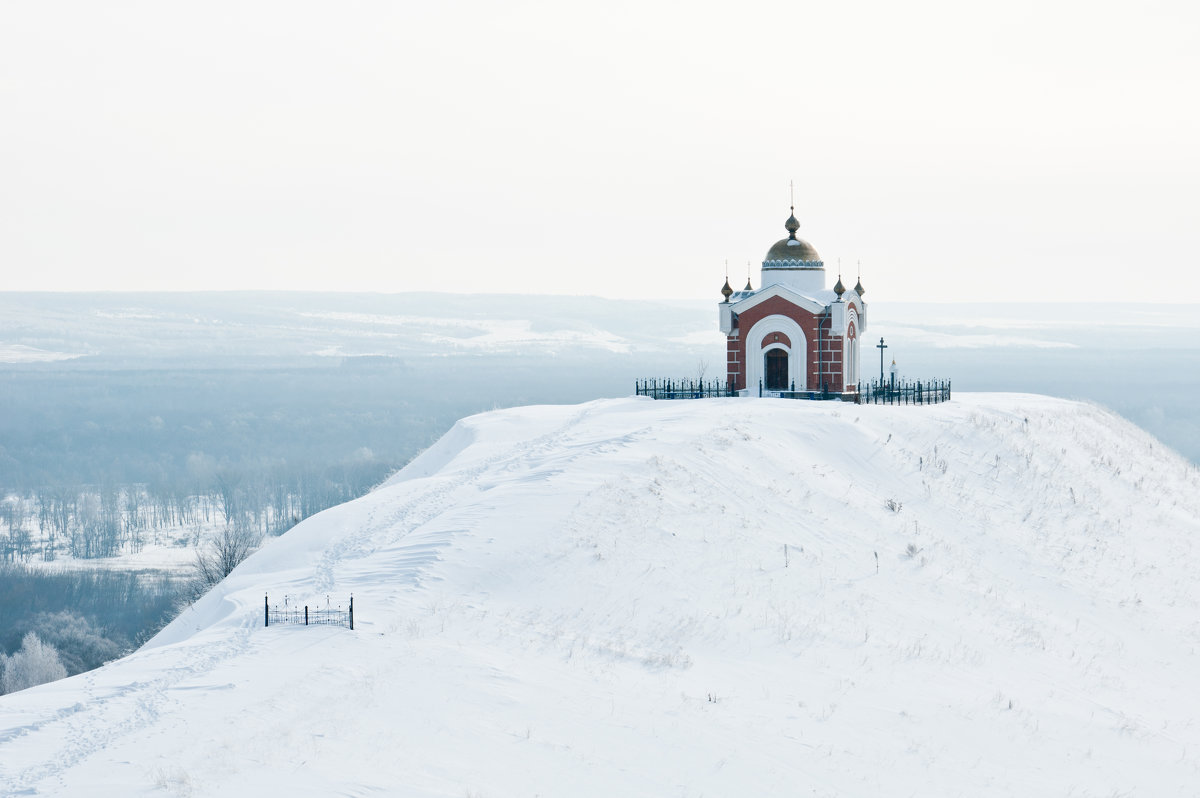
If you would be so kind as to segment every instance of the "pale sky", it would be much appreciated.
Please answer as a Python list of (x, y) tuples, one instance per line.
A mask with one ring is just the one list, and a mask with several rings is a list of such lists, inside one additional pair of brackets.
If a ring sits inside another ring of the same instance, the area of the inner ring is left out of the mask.
[(1193, 2), (806, 2), (770, 3), (546, 2), (66, 2), (14, 0), (0, 4), (0, 290), (263, 289), (557, 293), (643, 298), (719, 298), (726, 259), (736, 288), (784, 233), (791, 179), (802, 236), (818, 249), (834, 282), (839, 257), (850, 286), (859, 259), (869, 301), (1064, 300), (1200, 301), (1200, 6)]

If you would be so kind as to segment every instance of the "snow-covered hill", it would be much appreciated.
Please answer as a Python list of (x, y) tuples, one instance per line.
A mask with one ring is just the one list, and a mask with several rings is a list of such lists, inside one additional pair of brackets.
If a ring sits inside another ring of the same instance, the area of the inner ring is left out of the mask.
[[(942, 406), (890, 408), (767, 400), (660, 402), (633, 399), (500, 411), (466, 419), (388, 483), (360, 500), (323, 512), (268, 545), (142, 650), (95, 672), (0, 698), (0, 793), (85, 795), (724, 796), (763, 795), (1194, 795), (1200, 782), (1200, 473), (1177, 455), (1123, 420), (1092, 406), (1028, 395), (961, 395)], [(262, 627), (263, 593), (319, 604), (355, 596), (357, 629)]]

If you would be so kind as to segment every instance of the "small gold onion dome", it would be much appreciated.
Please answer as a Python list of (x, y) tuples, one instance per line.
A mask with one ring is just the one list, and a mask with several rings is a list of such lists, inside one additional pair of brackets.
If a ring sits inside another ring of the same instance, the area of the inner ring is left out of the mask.
[(733, 289), (731, 287), (727, 278), (721, 291), (722, 295), (725, 297), (724, 301), (728, 302), (730, 297), (733, 293)]
[(750, 279), (748, 276), (747, 284), (743, 290), (746, 291), (753, 291)]
[(839, 301), (846, 290), (841, 280), (840, 275), (835, 285), (833, 290), (837, 294)]
[(791, 214), (785, 223), (785, 228), (789, 234), (789, 238), (794, 240), (796, 237), (796, 232), (800, 229), (800, 224), (794, 215), (794, 205), (791, 209)]
[(858, 296), (862, 297), (865, 292), (861, 282), (861, 278), (860, 277), (854, 289)]

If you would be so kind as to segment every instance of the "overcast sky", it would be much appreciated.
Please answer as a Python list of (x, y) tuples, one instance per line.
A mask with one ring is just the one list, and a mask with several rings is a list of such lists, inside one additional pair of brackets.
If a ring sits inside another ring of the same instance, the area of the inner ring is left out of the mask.
[(0, 289), (265, 289), (500, 291), (718, 300), (726, 259), (736, 288), (784, 231), (791, 179), (802, 236), (820, 251), (833, 282), (839, 257), (850, 280), (860, 259), (868, 300), (1070, 300), (1197, 301), (1200, 228), (1200, 5), (1193, 2), (791, 2), (787, 3), (521, 2), (66, 2), (13, 0), (0, 5)]

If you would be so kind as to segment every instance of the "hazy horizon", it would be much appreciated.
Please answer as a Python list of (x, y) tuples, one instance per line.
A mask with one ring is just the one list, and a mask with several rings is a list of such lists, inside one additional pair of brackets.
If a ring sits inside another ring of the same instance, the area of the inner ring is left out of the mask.
[[(225, 430), (245, 410), (273, 431), (280, 403), (296, 398), (280, 391), (298, 391), (305, 404), (295, 412), (338, 415), (338, 433), (314, 460), (335, 463), (380, 435), (404, 434), (409, 444), (424, 445), (461, 416), (496, 406), (577, 402), (632, 393), (635, 378), (723, 378), (725, 342), (717, 326), (716, 301), (653, 302), (570, 296), (425, 293), (233, 292), (105, 292), (0, 294), (0, 374), (11, 411), (9, 435), (27, 437), (31, 453), (55, 459), (46, 445), (64, 425), (85, 439), (110, 439), (117, 452), (131, 436), (150, 435), (164, 448), (228, 446), (224, 440), (186, 442), (199, 423)], [(1200, 463), (1200, 418), (1193, 403), (1200, 381), (1200, 305), (1081, 303), (1047, 307), (1021, 303), (868, 303), (868, 344), (884, 336), (903, 376), (952, 380), (956, 390), (1041, 393), (1102, 402)], [(104, 402), (118, 373), (128, 382), (117, 405)], [(863, 355), (863, 379), (874, 377), (879, 353), (869, 348)], [(263, 432), (264, 452), (291, 439), (287, 433)], [(420, 419), (419, 429), (405, 429), (404, 413)], [(360, 403), (370, 414), (359, 418), (345, 409)], [(405, 449), (395, 448), (390, 457), (403, 463)], [(218, 392), (207, 375), (221, 374)]]
[[(119, 288), (97, 289), (32, 288), (28, 289), (0, 289), (0, 295), (43, 294), (79, 295), (228, 294), (274, 294), (392, 296), (414, 296), (427, 295), (465, 297), (544, 297), (549, 298), (622, 300), (670, 305), (682, 303), (692, 306), (704, 306), (722, 302), (719, 291), (714, 293), (717, 298), (677, 296), (651, 297), (633, 297), (611, 296), (599, 293), (561, 293), (526, 290), (466, 291), (456, 290), (424, 290), (416, 291), (394, 290), (321, 289), (207, 288), (201, 289), (179, 288)], [(1035, 306), (1064, 305), (1070, 307), (1103, 306), (1140, 307), (1148, 303), (1114, 299), (1106, 300), (1031, 298), (1020, 300), (962, 300), (946, 299), (890, 300), (870, 301), (867, 305), (950, 305), (969, 308), (976, 306)], [(1200, 307), (1200, 297), (1156, 298), (1150, 306), (1165, 305), (1176, 307)]]

